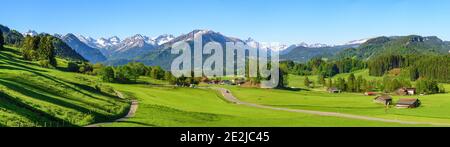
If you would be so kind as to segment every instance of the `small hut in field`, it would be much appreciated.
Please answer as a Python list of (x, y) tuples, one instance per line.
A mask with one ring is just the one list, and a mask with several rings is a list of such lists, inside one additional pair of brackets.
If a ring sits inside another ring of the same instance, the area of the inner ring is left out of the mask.
[(392, 104), (392, 102), (393, 100), (391, 96), (387, 95), (381, 95), (383, 96), (379, 96), (374, 99), (374, 102), (376, 103), (385, 104), (383, 105), (388, 105)]
[(399, 108), (416, 108), (420, 106), (421, 105), (421, 101), (419, 99), (415, 98), (402, 98), (397, 102), (396, 107)]

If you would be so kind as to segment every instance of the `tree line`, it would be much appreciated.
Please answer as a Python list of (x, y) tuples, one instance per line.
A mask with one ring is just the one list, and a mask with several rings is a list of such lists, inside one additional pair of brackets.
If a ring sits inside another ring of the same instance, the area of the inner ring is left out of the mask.
[(386, 55), (382, 55), (375, 57), (368, 62), (369, 74), (373, 76), (382, 76), (392, 69), (397, 68), (401, 68), (407, 70), (409, 70), (409, 74), (410, 80), (414, 81), (420, 78), (425, 78), (429, 80), (434, 80), (440, 82), (446, 82), (446, 83), (450, 82), (450, 55), (445, 55), (441, 56), (435, 55), (414, 55), (410, 54), (406, 55), (398, 55), (388, 54)]
[(22, 55), (25, 60), (34, 61), (38, 61), (39, 65), (43, 66), (44, 67), (49, 67), (51, 66), (56, 67), (57, 63), (56, 59), (55, 50), (53, 43), (53, 39), (54, 37), (50, 35), (39, 35), (37, 36), (26, 36), (23, 43), (22, 50)]
[[(326, 79), (324, 76), (319, 75), (316, 82), (310, 79), (306, 76), (304, 80), (304, 85), (310, 88), (313, 88), (319, 85), (323, 87), (331, 88), (335, 87), (344, 92), (361, 92), (380, 91), (388, 93), (392, 92), (396, 92), (399, 88), (409, 88), (413, 87), (413, 86), (410, 80), (403, 78), (390, 77), (386, 76), (381, 80), (371, 79), (373, 80), (368, 80), (361, 76), (356, 77), (352, 72), (346, 79), (341, 77), (339, 77), (334, 80), (331, 78)], [(424, 78), (416, 81), (415, 85), (417, 93), (424, 94), (445, 93), (445, 89), (443, 85), (434, 80), (424, 79)]]
[(321, 75), (327, 77), (332, 77), (337, 74), (344, 73), (349, 73), (358, 70), (365, 69), (367, 66), (366, 62), (362, 60), (357, 59), (353, 58), (345, 58), (337, 60), (328, 61), (321, 58), (314, 58), (312, 59), (306, 63), (296, 63), (292, 61), (284, 61), (280, 63), (286, 65), (288, 73), (290, 74), (306, 76), (311, 75)]

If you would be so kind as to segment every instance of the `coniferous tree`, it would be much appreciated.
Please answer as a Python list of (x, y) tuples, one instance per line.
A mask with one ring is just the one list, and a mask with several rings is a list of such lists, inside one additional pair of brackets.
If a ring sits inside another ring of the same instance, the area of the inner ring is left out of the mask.
[(0, 29), (0, 49), (3, 49), (4, 41), (3, 33)]
[(308, 77), (307, 75), (304, 80), (304, 84), (306, 87), (310, 87), (311, 82)]
[(347, 83), (347, 89), (348, 87), (347, 91), (352, 92), (356, 92), (356, 82), (355, 75), (352, 73), (351, 73), (348, 78)]
[(323, 84), (321, 85), (325, 86), (325, 78), (323, 74), (319, 74), (318, 76), (317, 83), (319, 84)]
[(355, 92), (362, 92), (363, 91), (362, 88), (363, 82), (364, 80), (362, 76), (358, 76), (355, 83)]
[(333, 87), (333, 84), (331, 76), (329, 79), (328, 77), (327, 87), (329, 88)]
[(347, 86), (346, 82), (344, 78), (338, 78), (337, 85), (336, 83), (337, 87), (338, 88), (343, 91), (347, 91)]
[(39, 47), (37, 51), (37, 57), (39, 58), (35, 60), (42, 60), (46, 61), (51, 65), (54, 67), (56, 67), (57, 61), (56, 63), (55, 54), (55, 50), (53, 45), (52, 38), (52, 37), (48, 35), (46, 36), (41, 37), (39, 43)]

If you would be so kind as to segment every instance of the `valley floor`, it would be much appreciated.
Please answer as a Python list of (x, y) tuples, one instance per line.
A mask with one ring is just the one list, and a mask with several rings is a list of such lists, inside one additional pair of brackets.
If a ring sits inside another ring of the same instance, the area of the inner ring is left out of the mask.
[[(385, 127), (394, 126), (431, 126), (430, 124), (422, 123), (417, 124), (413, 123), (391, 122), (387, 122), (376, 120), (370, 120), (331, 116), (326, 116), (308, 113), (296, 112), (283, 110), (283, 108), (277, 109), (260, 108), (267, 107), (263, 105), (259, 108), (253, 106), (236, 104), (226, 100), (222, 93), (216, 90), (199, 88), (198, 89), (188, 88), (178, 88), (167, 86), (133, 85), (128, 85), (112, 84), (112, 87), (119, 89), (126, 95), (138, 99), (140, 104), (136, 116), (125, 121), (102, 125), (108, 127), (143, 127), (237, 127), (331, 127), (342, 127), (346, 126), (350, 127), (367, 126)], [(261, 95), (267, 94), (262, 91)]]

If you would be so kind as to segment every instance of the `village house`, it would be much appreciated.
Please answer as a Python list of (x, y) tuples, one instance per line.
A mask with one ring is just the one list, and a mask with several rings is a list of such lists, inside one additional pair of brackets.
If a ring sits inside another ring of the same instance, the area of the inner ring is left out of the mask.
[(374, 99), (374, 102), (376, 103), (385, 104), (383, 105), (388, 105), (392, 104), (392, 102), (393, 100), (391, 96), (387, 95), (381, 95), (383, 96), (379, 96)]
[(339, 89), (335, 87), (330, 87), (332, 88), (328, 88), (327, 91), (330, 93), (341, 93), (341, 89), (340, 91)]
[(416, 98), (402, 98), (397, 102), (396, 107), (399, 108), (416, 108), (420, 106), (421, 104), (420, 100)]

